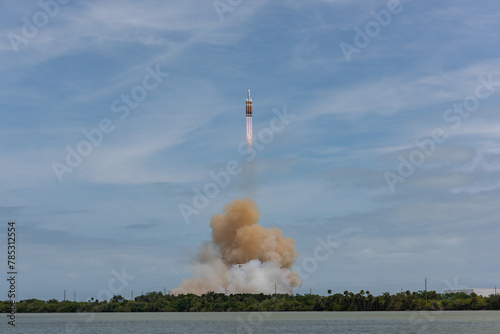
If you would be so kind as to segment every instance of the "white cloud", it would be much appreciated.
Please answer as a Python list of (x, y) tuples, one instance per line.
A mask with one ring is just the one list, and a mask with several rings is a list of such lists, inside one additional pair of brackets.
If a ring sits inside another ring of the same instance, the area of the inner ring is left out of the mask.
[[(10, 59), (9, 63), (2, 63), (0, 69), (5, 70), (28, 65), (35, 65), (54, 58), (90, 51), (103, 54), (113, 54), (119, 48), (136, 46), (143, 48), (156, 47), (162, 55), (153, 59), (145, 59), (143, 64), (168, 60), (177, 56), (193, 43), (222, 44), (234, 43), (241, 35), (241, 31), (230, 27), (241, 25), (248, 21), (261, 5), (246, 5), (230, 14), (226, 20), (220, 21), (211, 2), (195, 3), (151, 0), (142, 2), (122, 1), (72, 3), (61, 7), (58, 14), (51, 18), (48, 24), (40, 28), (37, 34), (25, 45), (21, 45), (19, 53), (15, 54), (8, 39), (1, 39), (0, 49), (5, 57)], [(3, 28), (0, 32), (4, 35), (11, 32), (21, 35), (22, 20), (16, 25)], [(40, 8), (32, 8), (24, 14), (28, 17), (35, 12), (40, 11)]]
[(416, 110), (443, 103), (462, 102), (465, 97), (474, 94), (474, 90), (479, 83), (479, 76), (487, 76), (495, 72), (500, 65), (500, 60), (492, 59), (459, 69), (430, 75), (411, 78), (404, 76), (392, 76), (366, 82), (350, 87), (338, 89), (332, 92), (324, 92), (325, 97), (314, 106), (310, 112), (302, 117), (307, 118), (312, 118), (327, 114), (342, 114), (346, 117), (357, 119), (367, 114), (373, 114), (386, 115), (411, 111), (415, 112)]

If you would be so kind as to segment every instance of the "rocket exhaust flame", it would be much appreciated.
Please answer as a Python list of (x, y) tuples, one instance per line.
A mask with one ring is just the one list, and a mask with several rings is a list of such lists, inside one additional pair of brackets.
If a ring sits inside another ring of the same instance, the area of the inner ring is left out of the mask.
[(297, 255), (293, 239), (282, 236), (281, 230), (277, 228), (267, 228), (257, 225), (260, 215), (254, 202), (249, 199), (236, 199), (226, 205), (222, 214), (217, 214), (212, 217), (210, 223), (212, 230), (212, 241), (201, 246), (193, 271), (198, 276), (184, 281), (173, 291), (174, 295), (192, 293), (200, 295), (212, 291), (220, 293), (274, 293), (275, 289), (279, 293), (292, 293), (294, 288), (301, 284), (298, 273), (290, 270)]
[(252, 140), (253, 135), (252, 130), (252, 117), (246, 117), (246, 137), (247, 145), (250, 147), (252, 147)]
[(253, 135), (252, 126), (252, 119), (253, 113), (252, 100), (250, 97), (250, 91), (249, 88), (247, 92), (246, 107), (246, 138), (247, 144), (250, 148), (252, 145), (252, 139)]

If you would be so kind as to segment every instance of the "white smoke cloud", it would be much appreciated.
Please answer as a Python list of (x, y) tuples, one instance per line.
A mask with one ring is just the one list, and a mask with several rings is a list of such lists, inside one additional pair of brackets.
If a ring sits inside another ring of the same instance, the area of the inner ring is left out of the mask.
[(281, 230), (277, 228), (267, 228), (257, 225), (260, 215), (254, 202), (249, 199), (236, 199), (225, 206), (223, 214), (217, 214), (212, 217), (210, 224), (212, 228), (212, 242), (201, 245), (196, 263), (191, 268), (196, 277), (183, 280), (178, 288), (171, 290), (175, 294), (181, 294), (192, 293), (200, 295), (212, 291), (220, 293), (275, 293), (292, 293), (294, 288), (300, 285), (300, 280), (297, 273), (289, 269), (293, 264), (297, 255), (293, 239), (282, 236)]

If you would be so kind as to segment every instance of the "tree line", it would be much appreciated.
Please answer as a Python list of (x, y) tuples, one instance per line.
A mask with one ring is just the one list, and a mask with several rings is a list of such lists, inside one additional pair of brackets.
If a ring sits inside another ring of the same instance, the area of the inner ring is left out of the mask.
[[(455, 293), (440, 294), (433, 291), (403, 292), (392, 294), (387, 292), (374, 297), (370, 292), (362, 290), (358, 293), (348, 292), (331, 294), (331, 290), (328, 290), (328, 296), (310, 294), (300, 295), (277, 294), (273, 295), (263, 294), (228, 294), (210, 292), (200, 296), (192, 294), (176, 295), (165, 295), (160, 292), (152, 292), (136, 297), (132, 300), (127, 300), (118, 294), (109, 300), (100, 301), (92, 299), (86, 302), (60, 301), (53, 299), (47, 301), (35, 299), (22, 300), (16, 303), (16, 312), (21, 313), (80, 312), (228, 312), (251, 311), (397, 311), (438, 310), (500, 310), (500, 295), (492, 295), (484, 297), (475, 294)], [(0, 301), (0, 313), (10, 313), (10, 301)]]

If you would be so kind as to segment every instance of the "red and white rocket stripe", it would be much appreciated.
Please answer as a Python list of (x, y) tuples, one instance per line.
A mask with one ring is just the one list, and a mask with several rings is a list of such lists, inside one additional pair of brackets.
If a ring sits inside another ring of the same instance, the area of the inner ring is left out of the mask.
[(248, 146), (252, 147), (252, 139), (253, 135), (252, 128), (252, 100), (250, 97), (250, 90), (248, 90), (246, 102), (246, 138)]

